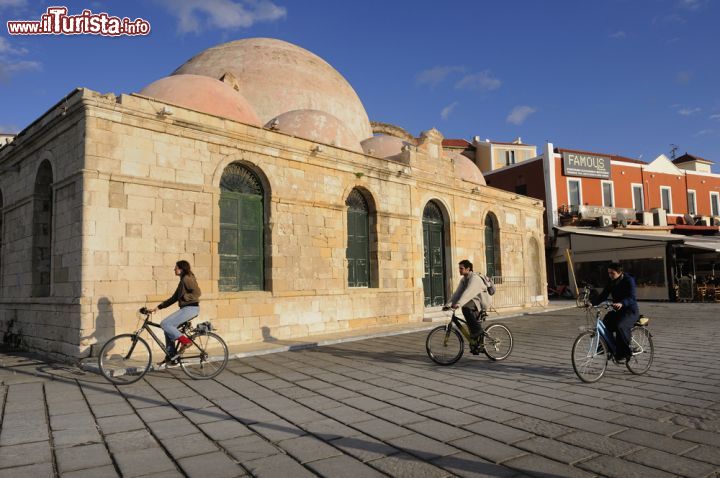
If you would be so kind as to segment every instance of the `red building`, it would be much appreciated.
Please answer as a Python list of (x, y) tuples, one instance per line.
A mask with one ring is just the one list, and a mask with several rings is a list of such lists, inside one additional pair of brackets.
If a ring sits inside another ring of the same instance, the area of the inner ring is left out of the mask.
[(571, 249), (577, 278), (596, 284), (605, 280), (604, 269), (609, 261), (621, 261), (637, 276), (640, 297), (656, 299), (673, 299), (685, 291), (679, 291), (679, 278), (685, 275), (696, 281), (715, 281), (715, 262), (720, 268), (720, 174), (711, 173), (712, 161), (687, 154), (672, 161), (663, 155), (648, 163), (622, 156), (553, 147), (548, 143), (541, 155), (494, 171), (483, 172), (488, 185), (543, 200), (546, 207), (545, 225), (549, 282), (571, 282), (565, 257), (565, 249)]

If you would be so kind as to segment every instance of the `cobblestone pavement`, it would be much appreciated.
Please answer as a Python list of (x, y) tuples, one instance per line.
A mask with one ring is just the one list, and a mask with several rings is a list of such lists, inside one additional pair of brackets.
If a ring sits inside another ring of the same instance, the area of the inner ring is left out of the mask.
[(138, 384), (116, 388), (97, 376), (68, 367), (41, 363), (19, 355), (0, 355), (4, 368), (0, 370), (0, 477), (188, 476), (209, 477), (251, 476), (297, 478), (306, 476), (351, 477), (532, 476), (703, 477), (720, 475), (720, 375), (718, 354), (720, 306), (699, 304), (642, 304), (643, 311), (654, 318), (650, 325), (656, 345), (656, 358), (648, 375), (634, 377), (625, 368), (610, 364), (608, 374), (597, 384), (583, 384), (575, 377), (570, 362), (570, 347), (584, 321), (581, 310), (569, 310), (504, 320), (514, 332), (515, 348), (508, 361), (493, 363), (483, 356), (465, 355), (454, 367), (439, 367), (429, 361), (424, 350), (425, 333), (414, 333), (231, 361), (227, 370), (213, 381), (187, 381), (180, 370), (153, 372)]

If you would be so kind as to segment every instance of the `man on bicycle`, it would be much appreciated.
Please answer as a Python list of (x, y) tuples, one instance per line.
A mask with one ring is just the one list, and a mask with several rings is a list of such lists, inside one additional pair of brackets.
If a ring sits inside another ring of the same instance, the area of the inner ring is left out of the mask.
[(612, 296), (612, 310), (603, 318), (603, 322), (615, 343), (608, 344), (616, 361), (629, 360), (632, 355), (629, 345), (631, 340), (631, 330), (639, 317), (639, 310), (636, 295), (636, 282), (632, 276), (623, 272), (623, 267), (618, 263), (611, 263), (608, 267), (608, 274), (610, 281), (600, 295), (592, 301), (592, 305), (598, 305)]
[(459, 271), (462, 277), (458, 286), (448, 303), (446, 304), (445, 309), (451, 308), (456, 309), (460, 306), (471, 334), (472, 338), (477, 338), (481, 335), (480, 319), (486, 316), (490, 301), (487, 285), (483, 277), (473, 272), (473, 264), (467, 259), (459, 262)]

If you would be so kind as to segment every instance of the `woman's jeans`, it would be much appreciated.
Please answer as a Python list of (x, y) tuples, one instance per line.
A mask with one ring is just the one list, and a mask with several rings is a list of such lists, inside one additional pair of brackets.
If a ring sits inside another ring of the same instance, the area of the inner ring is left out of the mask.
[(179, 309), (164, 319), (160, 324), (165, 334), (166, 342), (166, 350), (169, 356), (173, 357), (176, 353), (175, 341), (182, 335), (177, 327), (186, 322), (199, 315), (199, 306), (187, 306)]

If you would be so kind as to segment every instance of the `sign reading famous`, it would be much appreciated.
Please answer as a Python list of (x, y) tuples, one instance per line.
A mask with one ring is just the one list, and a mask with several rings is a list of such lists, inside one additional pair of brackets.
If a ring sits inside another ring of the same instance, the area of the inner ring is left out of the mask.
[(608, 157), (579, 153), (568, 152), (562, 152), (563, 166), (563, 171), (565, 176), (585, 177), (594, 178), (606, 179), (610, 177), (610, 158)]

